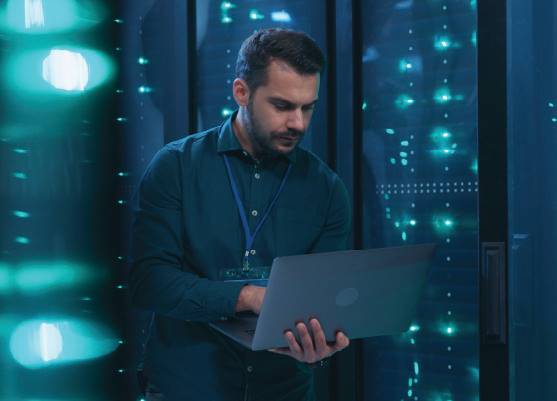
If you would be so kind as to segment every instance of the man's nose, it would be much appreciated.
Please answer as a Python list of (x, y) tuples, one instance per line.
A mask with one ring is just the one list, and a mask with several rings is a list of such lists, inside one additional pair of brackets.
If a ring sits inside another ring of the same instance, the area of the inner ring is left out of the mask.
[(301, 109), (294, 109), (296, 110), (292, 110), (289, 114), (289, 117), (287, 123), (287, 128), (290, 129), (296, 130), (302, 132), (304, 131), (304, 121), (303, 114)]

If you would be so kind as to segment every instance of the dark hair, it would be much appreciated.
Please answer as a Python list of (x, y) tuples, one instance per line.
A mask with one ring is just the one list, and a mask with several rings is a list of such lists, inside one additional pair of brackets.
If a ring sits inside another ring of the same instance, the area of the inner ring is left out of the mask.
[(311, 75), (322, 72), (325, 62), (324, 55), (314, 40), (305, 33), (286, 29), (271, 28), (257, 31), (244, 41), (239, 51), (236, 66), (236, 76), (246, 81), (251, 91), (255, 91), (260, 86), (266, 84), (267, 76), (267, 67), (274, 58), (285, 62), (301, 75)]

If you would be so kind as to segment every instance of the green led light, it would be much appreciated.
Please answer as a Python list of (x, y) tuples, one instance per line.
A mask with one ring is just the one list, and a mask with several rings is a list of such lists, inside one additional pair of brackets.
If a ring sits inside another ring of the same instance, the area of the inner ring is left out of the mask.
[(408, 153), (406, 152), (401, 152), (399, 153), (400, 157), (406, 158), (408, 155)]
[(229, 1), (223, 1), (220, 6), (222, 11), (230, 10), (231, 9), (236, 7), (237, 6)]
[(448, 326), (447, 328), (446, 326), (445, 333), (448, 335), (452, 335), (454, 332), (454, 328), (452, 326)]
[(402, 232), (401, 236), (403, 241), (406, 241), (407, 240), (407, 236), (406, 232)]
[(129, 173), (125, 172), (118, 172), (118, 176), (121, 177), (125, 177), (129, 176)]
[(475, 10), (477, 6), (477, 0), (470, 0), (470, 4), (471, 8)]
[(399, 68), (398, 66), (399, 72), (404, 73), (409, 71), (412, 70), (413, 66), (412, 63), (411, 63), (405, 59), (401, 59), (399, 62)]
[(548, 105), (550, 108), (554, 108), (555, 106), (555, 104), (551, 102), (549, 102)]
[(29, 218), (30, 216), (30, 214), (24, 211), (16, 210), (11, 213), (16, 217), (21, 218)]
[(233, 111), (232, 109), (224, 107), (221, 111), (221, 115), (223, 118), (230, 117), (228, 116), (232, 115)]
[(554, 117), (550, 120), (552, 120), (552, 122), (557, 123), (557, 117)]
[(448, 102), (452, 100), (452, 96), (449, 88), (445, 87), (444, 87), (437, 89), (434, 94), (434, 101), (439, 104), (443, 104)]
[(395, 134), (395, 130), (391, 129), (392, 128), (388, 128), (384, 131), (389, 135), (393, 135)]
[(412, 338), (411, 337), (410, 342), (412, 345), (415, 345), (415, 340), (416, 339)]
[(9, 348), (13, 359), (21, 365), (31, 369), (41, 368), (53, 365), (72, 363), (99, 358), (112, 352), (118, 348), (118, 337), (106, 327), (96, 322), (72, 318), (49, 318), (44, 318), (25, 321), (17, 326), (10, 335)]
[(410, 326), (409, 330), (412, 332), (416, 332), (420, 330), (420, 326), (415, 324), (414, 324)]
[(409, 142), (407, 141), (402, 141), (400, 142), (401, 146), (407, 147), (408, 145), (409, 147)]
[(147, 86), (141, 86), (138, 88), (138, 92), (141, 93), (150, 93), (154, 90), (151, 87)]
[(22, 172), (14, 172), (12, 175), (14, 178), (24, 180), (28, 178), (26, 174)]
[(447, 234), (453, 231), (456, 225), (456, 223), (453, 218), (447, 215), (433, 216), (433, 227), (437, 233), (442, 234)]
[(15, 152), (13, 153), (22, 154), (27, 154), (28, 152), (28, 150), (27, 149), (17, 148), (13, 150)]
[(19, 244), (26, 245), (30, 243), (30, 242), (29, 238), (21, 236), (19, 236), (15, 238), (15, 242)]
[(120, 205), (124, 205), (126, 202), (123, 200), (119, 200), (116, 202)]
[(408, 393), (408, 397), (412, 397), (412, 395), (413, 393), (411, 389), (409, 389), (407, 395)]
[(16, 286), (20, 292), (26, 295), (38, 295), (67, 288), (74, 288), (87, 285), (104, 278), (104, 272), (81, 264), (70, 262), (59, 261), (57, 262), (33, 262), (25, 263), (19, 266), (14, 276), (14, 281)]
[(401, 163), (403, 166), (407, 166), (408, 164), (408, 160), (406, 159), (401, 159)]
[(478, 173), (478, 160), (476, 159), (474, 159), (470, 167), (470, 168), (473, 173), (477, 175)]
[(127, 118), (123, 117), (118, 117), (116, 120), (116, 121), (121, 122), (126, 122), (127, 120)]
[(410, 220), (410, 224), (411, 226), (415, 226), (417, 224), (416, 220)]
[(477, 32), (475, 31), (473, 31), (471, 35), (471, 39), (470, 40), (472, 45), (475, 47), (477, 46)]
[(390, 163), (394, 165), (396, 164), (396, 159), (394, 158), (390, 158)]
[(367, 103), (365, 100), (362, 104), (362, 110), (364, 110), (364, 112), (367, 108)]
[(260, 20), (264, 19), (264, 15), (259, 12), (259, 11), (255, 9), (251, 9), (249, 12), (249, 18), (252, 20)]
[(453, 44), (449, 36), (436, 36), (434, 39), (434, 48), (439, 51), (445, 51), (449, 49), (453, 46)]
[(399, 228), (400, 227), (400, 223), (401, 222), (397, 221), (393, 224), (395, 224), (395, 227)]
[(413, 364), (414, 368), (414, 373), (417, 377), (419, 374), (419, 366), (418, 362), (415, 361)]
[(122, 19), (115, 19), (112, 21), (118, 24), (123, 24), (124, 22), (124, 20)]
[(138, 60), (138, 64), (143, 65), (145, 65), (149, 63), (149, 60), (148, 59), (143, 57), (139, 57)]
[(415, 103), (415, 100), (409, 96), (405, 94), (402, 95), (401, 95), (395, 100), (395, 104), (398, 108), (402, 109), (406, 109), (407, 108)]

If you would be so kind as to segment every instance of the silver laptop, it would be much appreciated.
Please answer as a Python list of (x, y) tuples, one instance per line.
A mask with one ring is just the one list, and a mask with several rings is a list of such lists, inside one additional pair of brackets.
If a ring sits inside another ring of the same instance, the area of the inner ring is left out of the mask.
[(260, 316), (247, 316), (210, 323), (212, 327), (250, 349), (255, 351), (288, 346), (282, 334), (289, 328), (296, 334), (295, 325), (299, 321), (308, 322), (311, 317), (317, 318), (323, 328), (328, 341), (334, 341), (336, 332), (342, 330), (351, 340), (376, 336), (400, 334), (408, 330), (427, 277), (436, 244), (407, 246), (278, 257), (274, 259)]

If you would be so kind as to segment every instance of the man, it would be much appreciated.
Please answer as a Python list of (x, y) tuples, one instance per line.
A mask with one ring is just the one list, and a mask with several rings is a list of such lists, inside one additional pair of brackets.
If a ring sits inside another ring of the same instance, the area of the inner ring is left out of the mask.
[(131, 295), (135, 305), (153, 312), (155, 316), (146, 348), (145, 369), (152, 399), (208, 401), (229, 401), (315, 400), (312, 365), (349, 345), (348, 337), (338, 332), (335, 344), (328, 344), (317, 319), (296, 323), (300, 344), (291, 331), (284, 332), (289, 348), (258, 352), (249, 351), (209, 327), (208, 322), (244, 311), (259, 313), (266, 289), (226, 278), (262, 276), (274, 257), (345, 249), (350, 227), (350, 209), (346, 190), (337, 175), (313, 154), (297, 147), (310, 122), (318, 96), (320, 74), (324, 63), (323, 54), (313, 40), (303, 33), (277, 29), (255, 32), (241, 45), (232, 92), (239, 108), (223, 125), (166, 145), (153, 159), (141, 182), (133, 232), (133, 263), (130, 280)]

